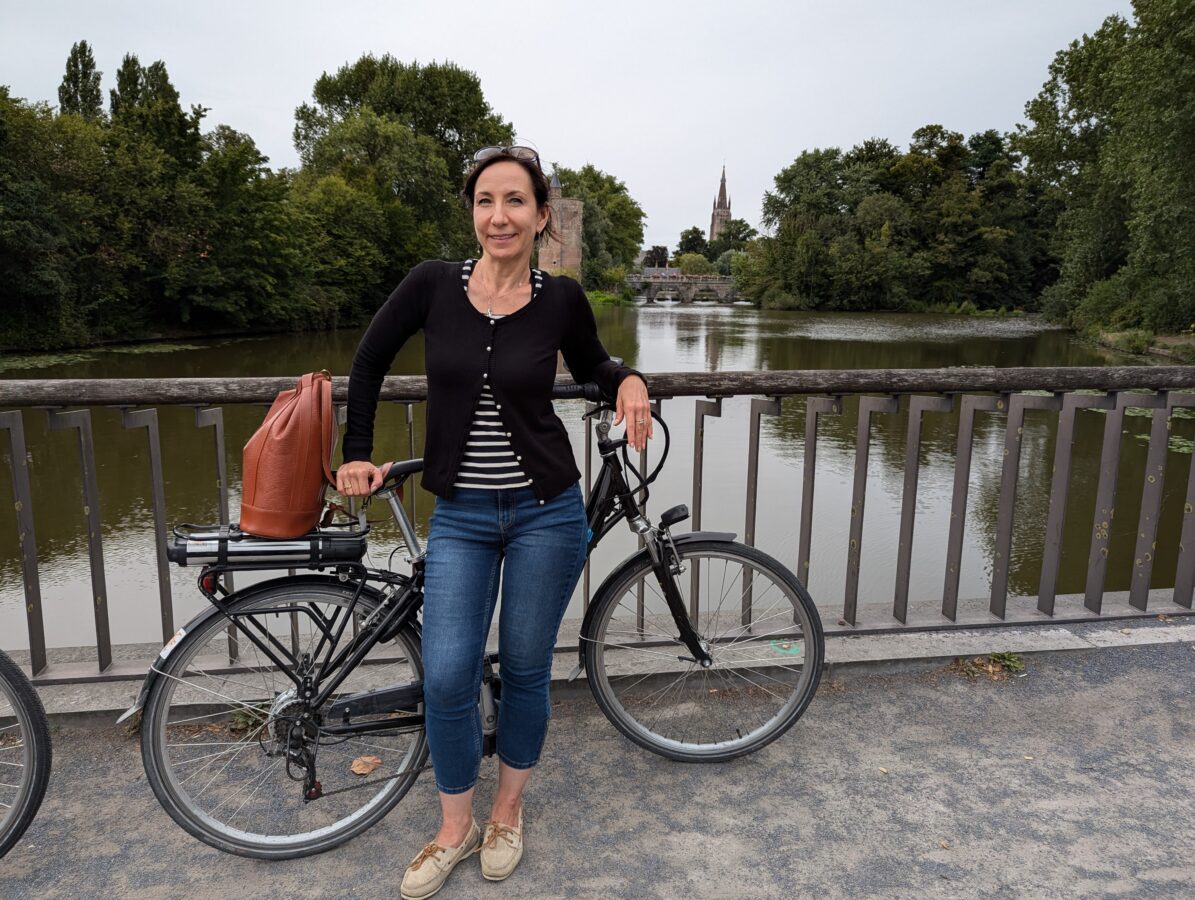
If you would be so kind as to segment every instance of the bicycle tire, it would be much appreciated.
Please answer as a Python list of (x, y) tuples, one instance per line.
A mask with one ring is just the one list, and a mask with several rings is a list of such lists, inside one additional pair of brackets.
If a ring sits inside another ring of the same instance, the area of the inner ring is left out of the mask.
[[(0, 793), (0, 846), (0, 857), (4, 856), (20, 839), (34, 819), (44, 798), (48, 784), (52, 762), (52, 746), (46, 714), (36, 691), (16, 663), (0, 650), (0, 720), (13, 717), (13, 724), (0, 726)], [(15, 779), (10, 771), (20, 768), (20, 773)], [(20, 762), (15, 761), (19, 752)]]
[[(261, 704), (236, 695), (234, 687), (210, 705), (227, 705), (227, 716), (207, 715), (169, 719), (175, 692), (207, 690), (209, 673), (194, 661), (202, 651), (228, 627), (228, 619), (218, 616), (208, 619), (182, 638), (165, 659), (156, 661), (161, 674), (151, 688), (144, 707), (141, 726), (142, 756), (149, 784), (165, 810), (187, 833), (222, 851), (255, 858), (277, 860), (313, 855), (335, 848), (376, 824), (400, 802), (423, 769), (429, 753), (423, 727), (405, 732), (412, 735), (411, 746), (401, 753), (401, 765), (388, 780), (385, 773), (374, 781), (385, 786), (375, 792), (325, 790), (325, 796), (306, 805), (298, 784), (288, 785), (276, 767), (286, 761), (261, 764), (263, 772), (242, 807), (267, 784), (280, 799), (278, 818), (324, 817), (338, 815), (319, 805), (342, 797), (352, 811), (341, 818), (292, 834), (255, 831), (233, 824), (240, 807), (223, 821), (199, 802), (202, 791), (185, 785), (194, 774), (183, 770), (187, 741), (170, 742), (188, 729), (226, 728), (231, 737), (237, 715), (252, 716), (254, 708), (261, 717), (260, 723), (249, 720), (245, 738), (228, 744), (238, 750), (217, 750), (217, 754), (231, 755), (208, 783), (215, 782), (255, 740), (258, 745), (237, 766), (265, 757), (262, 734), (272, 739), (275, 710), (285, 693), (263, 698), (271, 704), (268, 713)], [(355, 593), (351, 585), (306, 582), (296, 587), (281, 583), (226, 600), (233, 614), (277, 617), (288, 613), (270, 613), (271, 608), (290, 608), (301, 602), (321, 602), (344, 609)], [(409, 624), (391, 639), (416, 677), (422, 678), (421, 642), (416, 626)], [(228, 683), (258, 689), (257, 676), (268, 682), (260, 689), (267, 694), (271, 686), (255, 662), (244, 667), (248, 674), (233, 672), (237, 679)], [(377, 599), (365, 592), (358, 600), (358, 614), (363, 618), (376, 608)], [(352, 671), (342, 693), (352, 693), (352, 679), (362, 673), (386, 676), (363, 664)], [(322, 764), (321, 780), (326, 782), (333, 770), (352, 785), (349, 767), (332, 769)], [(244, 638), (236, 645), (247, 661), (257, 649)], [(350, 741), (321, 742), (318, 756)], [(178, 761), (171, 761), (170, 748), (182, 746)], [(274, 783), (266, 780), (272, 771), (283, 788), (274, 790)], [(206, 746), (195, 740), (200, 753), (193, 761), (203, 760)], [(186, 701), (180, 699), (178, 709), (185, 713)], [(358, 796), (363, 797), (360, 808), (353, 806)], [(200, 726), (196, 720), (213, 719)], [(207, 746), (225, 746), (219, 741)], [(212, 765), (204, 762), (199, 771)]]
[[(710, 583), (717, 573), (714, 563), (705, 566), (704, 578), (694, 578), (694, 565), (700, 574), (702, 561), (723, 561), (720, 602), (699, 604), (695, 628), (713, 658), (713, 666), (703, 670), (687, 655), (657, 584), (646, 552), (625, 562), (594, 599), (594, 611), (581, 637), (588, 683), (598, 706), (617, 729), (640, 747), (676, 761), (721, 762), (754, 752), (780, 737), (800, 718), (816, 693), (825, 656), (823, 631), (817, 609), (805, 588), (790, 570), (763, 552), (736, 542), (708, 540), (679, 543), (676, 548), (687, 571), (676, 578), (691, 613), (694, 587)], [(772, 591), (757, 584), (765, 578), (781, 588), (781, 597), (747, 628), (742, 618)], [(744, 573), (738, 608), (724, 606), (735, 584), (726, 585), (726, 573), (732, 563), (741, 565)], [(704, 742), (690, 737), (705, 724), (719, 732)], [(760, 718), (758, 725), (747, 725), (749, 715)], [(760, 623), (779, 618), (760, 633)], [(792, 626), (786, 623), (791, 608)]]

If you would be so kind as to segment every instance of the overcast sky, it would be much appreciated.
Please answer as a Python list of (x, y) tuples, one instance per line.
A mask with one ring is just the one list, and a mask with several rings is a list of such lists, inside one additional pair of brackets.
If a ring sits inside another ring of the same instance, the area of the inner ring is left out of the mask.
[(81, 2), (0, 0), (0, 80), (17, 96), (54, 103), (71, 43), (86, 38), (93, 46), (106, 97), (124, 52), (135, 52), (144, 65), (162, 58), (185, 103), (209, 107), (207, 127), (220, 122), (250, 134), (275, 166), (297, 164), (291, 137), (294, 107), (309, 99), (315, 78), (367, 53), (390, 53), (403, 61), (450, 61), (478, 73), (488, 102), (549, 160), (573, 167), (590, 162), (623, 180), (647, 214), (645, 244), (676, 245), (680, 231), (695, 224), (706, 230), (723, 162), (735, 215), (758, 225), (761, 198), (778, 172), (806, 148), (852, 145), (875, 135), (905, 147), (914, 128), (933, 122), (967, 134), (990, 128), (1006, 131), (1022, 120), (1024, 105), (1041, 87), (1052, 55), (1114, 13), (1130, 16), (1130, 4), (1121, 0), (909, 0), (863, 0), (713, 3), (697, 0), (516, 3), (307, 2)]

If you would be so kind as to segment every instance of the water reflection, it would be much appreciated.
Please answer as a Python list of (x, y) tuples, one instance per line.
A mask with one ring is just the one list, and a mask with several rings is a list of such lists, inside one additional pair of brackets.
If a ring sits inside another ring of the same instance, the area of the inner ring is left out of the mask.
[[(653, 305), (597, 308), (600, 332), (610, 352), (647, 371), (671, 371), (1097, 365), (1119, 360), (1032, 320), (910, 315), (835, 315), (768, 312), (740, 306)], [(186, 342), (151, 353), (152, 347), (98, 351), (64, 359), (0, 359), (0, 377), (41, 378), (291, 376), (316, 368), (346, 374), (361, 331)], [(124, 431), (117, 410), (99, 409), (93, 415), (112, 634), (117, 642), (156, 641), (159, 628), (145, 430)], [(49, 432), (44, 411), (25, 411), (48, 645), (84, 646), (94, 639), (76, 438), (69, 432)], [(809, 586), (828, 618), (842, 608), (858, 402), (847, 399), (841, 416), (821, 417)], [(908, 410), (903, 403), (899, 414), (874, 416), (859, 599), (890, 601), (893, 592)], [(780, 415), (762, 420), (757, 544), (796, 566), (806, 401), (786, 397)], [(910, 596), (936, 598), (942, 591), (958, 412), (925, 414)], [(976, 425), (960, 592), (963, 603), (985, 608), (990, 587), (1005, 415), (980, 413)], [(1029, 410), (1025, 419), (1010, 576), (1012, 594), (1036, 595), (1053, 458), (1056, 414)], [(218, 513), (211, 429), (196, 429), (192, 409), (162, 408), (160, 414), (169, 521), (214, 522)], [(743, 531), (749, 403), (745, 399), (724, 401), (722, 417), (706, 420), (703, 527)], [(1081, 411), (1076, 421), (1074, 461), (1058, 591), (1083, 590), (1104, 415)], [(1146, 450), (1149, 418), (1129, 415), (1126, 419), (1120, 481), (1108, 570), (1108, 589), (1128, 588)], [(693, 399), (680, 398), (663, 404), (673, 435), (673, 457), (653, 492), (652, 511), (692, 499)], [(24, 645), (25, 627), (15, 520), (0, 516), (0, 632), (8, 649)], [(1171, 585), (1190, 455), (1169, 453), (1153, 585)], [(263, 407), (227, 407), (225, 413), (228, 470), (234, 519), (240, 483), (240, 447), (261, 420)], [(410, 439), (404, 407), (389, 403), (379, 413), (377, 457), (405, 458)], [(619, 529), (598, 549), (593, 570), (596, 579), (636, 547), (633, 538)], [(172, 570), (176, 622), (197, 611), (192, 572)], [(423, 342), (416, 337), (398, 356), (392, 374), (422, 374)], [(580, 461), (584, 445), (579, 403), (558, 405)], [(417, 531), (424, 536), (434, 498), (417, 490)], [(391, 526), (378, 529), (378, 563), (399, 539)], [(413, 428), (416, 452), (422, 450), (423, 410), (415, 406)], [(1195, 421), (1174, 420), (1174, 436), (1191, 439)], [(2, 478), (0, 500), (12, 500), (9, 479)]]

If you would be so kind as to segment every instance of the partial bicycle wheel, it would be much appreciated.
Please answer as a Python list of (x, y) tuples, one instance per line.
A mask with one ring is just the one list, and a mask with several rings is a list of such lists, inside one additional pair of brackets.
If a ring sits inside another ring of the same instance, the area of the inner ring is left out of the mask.
[(582, 638), (586, 671), (592, 692), (602, 711), (622, 733), (643, 748), (678, 761), (717, 762), (754, 752), (784, 733), (801, 716), (816, 692), (824, 659), (824, 640), (819, 615), (805, 588), (787, 568), (765, 553), (738, 543), (710, 540), (678, 543), (682, 573), (675, 577), (691, 621), (713, 662), (707, 669), (695, 662), (682, 642), (646, 554), (632, 560), (594, 600), (595, 612)]
[[(320, 657), (320, 638), (345, 624), (342, 643), (354, 634), (377, 606), (373, 595), (362, 595), (351, 621), (345, 622), (353, 593), (351, 585), (302, 579), (249, 590), (229, 604), (239, 623), (230, 634), (227, 618), (211, 617), (185, 636), (156, 666), (161, 671), (146, 700), (141, 727), (142, 753), (149, 783), (167, 812), (190, 834), (226, 852), (266, 859), (292, 858), (326, 851), (363, 832), (387, 814), (403, 797), (424, 767), (429, 752), (420, 720), (404, 726), (404, 718), (422, 715), (422, 702), (410, 713), (392, 712), (352, 721), (393, 722), (367, 734), (346, 736), (327, 731), (339, 723), (324, 721), (327, 706), (312, 719), (303, 720), (295, 681), (245, 637), (244, 630), (258, 624), (288, 649), (301, 670)], [(377, 644), (337, 690), (337, 697), (395, 685), (415, 685), (423, 676), (420, 641), (415, 628), (409, 625), (391, 640)], [(322, 797), (305, 799), (306, 767), (295, 758), (311, 759)]]
[(49, 730), (44, 708), (34, 689), (17, 665), (4, 652), (0, 650), (0, 857), (4, 856), (24, 833), (35, 817), (44, 797), (50, 775), (52, 752)]

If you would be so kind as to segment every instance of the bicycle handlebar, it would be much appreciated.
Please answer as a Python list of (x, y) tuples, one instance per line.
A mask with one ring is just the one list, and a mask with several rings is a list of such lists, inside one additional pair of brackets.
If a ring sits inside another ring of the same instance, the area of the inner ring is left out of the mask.
[(574, 399), (581, 398), (595, 402), (600, 402), (605, 398), (599, 386), (593, 382), (584, 384), (575, 384), (555, 385), (552, 390), (552, 399)]

